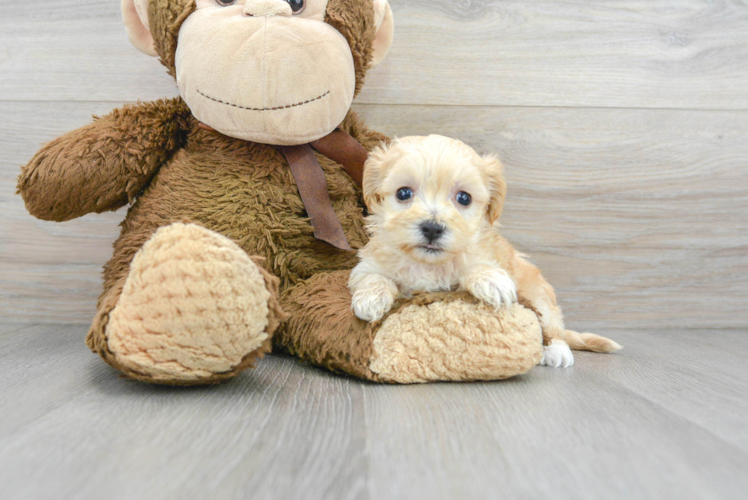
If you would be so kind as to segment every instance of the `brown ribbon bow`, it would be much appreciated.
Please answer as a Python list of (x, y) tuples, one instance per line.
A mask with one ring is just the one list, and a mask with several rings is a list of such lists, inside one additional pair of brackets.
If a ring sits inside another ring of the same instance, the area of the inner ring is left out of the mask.
[(289, 164), (314, 231), (314, 237), (343, 250), (351, 250), (339, 221), (332, 207), (323, 170), (313, 153), (312, 148), (342, 166), (354, 181), (362, 185), (364, 165), (369, 152), (356, 140), (345, 131), (337, 129), (330, 134), (309, 144), (297, 146), (283, 146), (282, 149)]
[[(337, 129), (324, 137), (311, 143), (297, 146), (282, 146), (281, 148), (289, 164), (302, 200), (313, 228), (315, 238), (326, 242), (341, 250), (351, 250), (339, 221), (333, 209), (327, 188), (327, 182), (322, 168), (314, 154), (313, 149), (339, 164), (357, 184), (362, 185), (364, 166), (369, 152), (353, 137), (341, 129)], [(199, 126), (204, 129), (214, 131), (211, 127), (200, 122)]]

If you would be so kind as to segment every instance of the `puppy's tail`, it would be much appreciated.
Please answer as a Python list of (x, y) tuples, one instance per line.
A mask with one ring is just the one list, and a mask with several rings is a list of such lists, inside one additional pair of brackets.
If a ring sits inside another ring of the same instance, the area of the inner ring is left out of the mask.
[(610, 339), (591, 333), (580, 333), (569, 330), (564, 330), (560, 337), (567, 342), (570, 348), (574, 350), (581, 350), (605, 353), (610, 353), (622, 349), (622, 346)]

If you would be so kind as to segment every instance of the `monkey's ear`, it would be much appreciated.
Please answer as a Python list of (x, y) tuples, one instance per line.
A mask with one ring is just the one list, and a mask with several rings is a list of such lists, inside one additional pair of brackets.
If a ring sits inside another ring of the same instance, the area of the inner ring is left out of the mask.
[(500, 217), (503, 211), (504, 202), (506, 195), (507, 188), (503, 173), (503, 165), (495, 156), (489, 155), (482, 158), (486, 162), (485, 170), (490, 197), (489, 203), (487, 209), (487, 215), (489, 222), (493, 225)]
[(377, 30), (373, 44), (373, 54), (372, 65), (376, 65), (384, 59), (391, 47), (394, 35), (394, 19), (391, 9), (387, 0), (374, 0), (375, 20)]
[(156, 57), (155, 42), (149, 29), (148, 12), (149, 0), (121, 0), (121, 8), (126, 31), (130, 40), (137, 49), (148, 55)]

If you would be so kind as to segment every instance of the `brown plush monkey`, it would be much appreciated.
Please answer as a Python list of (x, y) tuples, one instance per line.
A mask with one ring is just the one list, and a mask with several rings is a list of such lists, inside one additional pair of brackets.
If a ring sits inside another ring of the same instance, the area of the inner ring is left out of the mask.
[(500, 379), (527, 371), (542, 358), (540, 329), (535, 314), (518, 305), (497, 314), (465, 294), (447, 293), (415, 296), (396, 305), (384, 320), (371, 325), (356, 319), (349, 308), (348, 271), (356, 262), (355, 250), (366, 244), (360, 188), (343, 166), (316, 152), (334, 216), (352, 250), (341, 249), (317, 238), (301, 195), (302, 183), (289, 168), (285, 146), (298, 146), (331, 136), (338, 126), (369, 150), (386, 138), (365, 128), (350, 108), (369, 67), (386, 55), (392, 39), (393, 17), (386, 0), (122, 0), (126, 30), (136, 47), (160, 58), (180, 87), (181, 98), (127, 106), (47, 144), (22, 171), (18, 187), (31, 215), (58, 222), (131, 204), (105, 272), (105, 284), (86, 343), (112, 366), (134, 379), (165, 384), (205, 384), (233, 377), (274, 345), (320, 365), (372, 380), (403, 383), (436, 380)]

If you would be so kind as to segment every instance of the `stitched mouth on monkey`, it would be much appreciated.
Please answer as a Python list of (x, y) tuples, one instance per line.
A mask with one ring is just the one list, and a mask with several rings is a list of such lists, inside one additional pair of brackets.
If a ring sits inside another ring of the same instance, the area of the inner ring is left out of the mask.
[(228, 102), (222, 100), (208, 95), (198, 89), (196, 92), (208, 100), (229, 106), (249, 111), (274, 111), (292, 108), (305, 105), (322, 99), (330, 95), (331, 91), (327, 91), (314, 98), (292, 104), (283, 105), (272, 107), (259, 108), (239, 105), (239, 104)]

